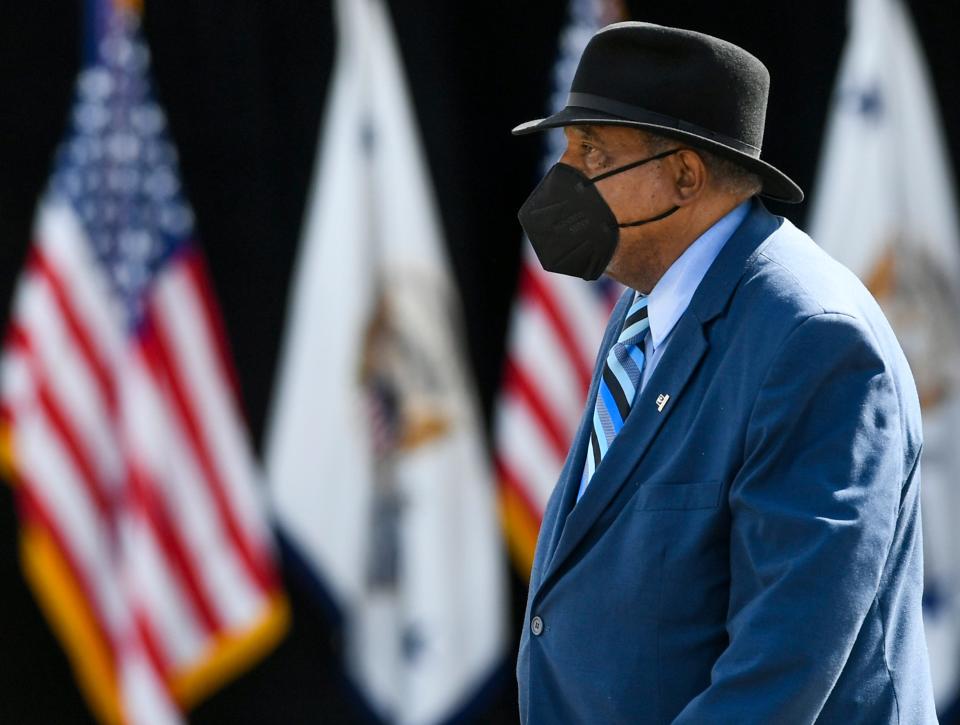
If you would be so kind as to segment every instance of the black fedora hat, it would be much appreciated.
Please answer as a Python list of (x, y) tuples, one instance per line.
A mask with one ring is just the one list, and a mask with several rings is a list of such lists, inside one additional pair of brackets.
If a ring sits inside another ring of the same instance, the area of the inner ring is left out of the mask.
[(605, 27), (591, 38), (580, 59), (566, 107), (551, 116), (521, 124), (512, 130), (517, 135), (568, 125), (622, 125), (642, 128), (663, 136), (671, 137), (730, 160), (761, 177), (763, 196), (792, 203), (803, 201), (803, 192), (795, 182), (773, 166), (760, 159), (769, 86), (769, 73), (761, 61), (735, 44), (701, 33), (640, 22), (622, 22)]

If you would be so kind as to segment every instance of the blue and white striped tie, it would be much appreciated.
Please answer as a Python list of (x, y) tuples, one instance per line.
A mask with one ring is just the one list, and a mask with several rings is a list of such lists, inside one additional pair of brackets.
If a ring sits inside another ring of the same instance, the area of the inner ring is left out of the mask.
[(649, 330), (647, 296), (638, 295), (629, 311), (622, 331), (607, 356), (597, 394), (588, 449), (577, 500), (583, 495), (597, 467), (624, 423), (639, 389), (644, 362), (644, 355), (640, 345)]

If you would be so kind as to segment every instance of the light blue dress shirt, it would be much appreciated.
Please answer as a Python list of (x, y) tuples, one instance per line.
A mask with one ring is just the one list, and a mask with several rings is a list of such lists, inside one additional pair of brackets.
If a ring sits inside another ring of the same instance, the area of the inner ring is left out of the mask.
[(644, 340), (644, 353), (645, 361), (641, 383), (641, 391), (645, 386), (668, 346), (675, 326), (687, 308), (698, 286), (723, 247), (747, 216), (751, 203), (748, 199), (719, 220), (692, 243), (665, 273), (648, 296), (648, 316), (650, 324), (650, 333)]

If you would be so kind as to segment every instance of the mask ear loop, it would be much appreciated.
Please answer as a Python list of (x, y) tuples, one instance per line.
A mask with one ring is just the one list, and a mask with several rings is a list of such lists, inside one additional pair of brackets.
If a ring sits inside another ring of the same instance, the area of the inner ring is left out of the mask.
[(676, 148), (658, 154), (653, 156), (636, 161), (603, 173), (587, 179), (593, 184), (617, 174), (627, 171), (653, 161), (661, 159), (685, 149), (681, 148)]
[(618, 224), (618, 227), (622, 228), (639, 226), (661, 220), (671, 215), (679, 210), (680, 206), (675, 206), (663, 213), (648, 219), (638, 221), (629, 223)]
[[(675, 148), (644, 159), (638, 160), (588, 179), (592, 184), (612, 176), (653, 161), (661, 159), (685, 149), (681, 148)], [(654, 217), (648, 219), (627, 223), (618, 223), (618, 228), (633, 227), (640, 226), (661, 220), (671, 215), (679, 210), (680, 206), (675, 206), (670, 209)]]

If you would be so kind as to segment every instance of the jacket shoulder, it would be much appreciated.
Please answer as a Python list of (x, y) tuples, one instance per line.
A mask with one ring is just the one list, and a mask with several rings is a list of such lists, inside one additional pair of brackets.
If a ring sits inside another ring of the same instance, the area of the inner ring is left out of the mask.
[(818, 313), (835, 313), (866, 321), (883, 316), (878, 305), (864, 285), (850, 270), (834, 259), (801, 230), (785, 219), (781, 227), (769, 237), (750, 263), (744, 279), (744, 291), (751, 295), (761, 296), (780, 313), (802, 319)]
[(886, 353), (901, 353), (895, 337), (879, 305), (857, 276), (822, 249), (805, 233), (786, 220), (764, 243), (748, 263), (744, 275), (732, 301), (739, 315), (745, 316), (756, 329), (774, 340), (786, 335), (811, 316), (828, 314), (847, 318), (847, 324), (862, 331), (870, 342)]
[[(879, 305), (858, 277), (822, 249), (806, 234), (788, 221), (784, 222), (760, 247), (748, 264), (741, 282), (732, 299), (729, 314), (758, 344), (750, 345), (753, 350), (767, 350), (772, 357), (793, 333), (810, 318), (817, 317), (823, 319), (820, 330), (829, 325), (843, 327), (847, 336), (857, 337), (857, 344), (867, 347), (880, 358), (893, 380), (904, 410), (916, 414), (908, 417), (919, 419), (919, 404), (913, 378), (899, 342)], [(811, 360), (815, 360), (815, 351), (811, 350)]]

